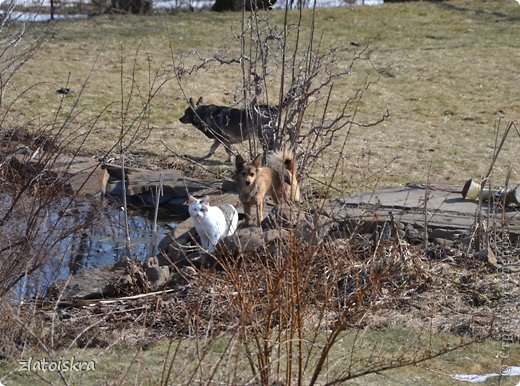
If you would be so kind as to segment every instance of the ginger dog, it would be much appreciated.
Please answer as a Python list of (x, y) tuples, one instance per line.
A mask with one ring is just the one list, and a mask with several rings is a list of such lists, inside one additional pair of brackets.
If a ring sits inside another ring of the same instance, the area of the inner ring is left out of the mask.
[(249, 224), (251, 216), (251, 209), (254, 204), (257, 208), (257, 221), (259, 226), (263, 218), (265, 201), (266, 196), (270, 196), (276, 204), (284, 203), (297, 202), (300, 200), (300, 192), (296, 174), (296, 164), (294, 158), (294, 153), (291, 149), (283, 151), (279, 150), (268, 155), (267, 160), (268, 166), (261, 166), (261, 155), (259, 155), (250, 163), (246, 163), (240, 154), (236, 158), (236, 177), (239, 187), (239, 198), (243, 205), (246, 218), (246, 223)]

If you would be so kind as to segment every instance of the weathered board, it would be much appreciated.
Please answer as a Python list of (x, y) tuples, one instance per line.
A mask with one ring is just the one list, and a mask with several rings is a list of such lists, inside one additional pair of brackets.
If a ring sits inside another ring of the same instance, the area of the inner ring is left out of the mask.
[(476, 224), (479, 212), (481, 220), (490, 227), (495, 226), (517, 235), (520, 234), (520, 208), (511, 207), (504, 209), (497, 204), (484, 202), (480, 210), (478, 201), (464, 200), (461, 193), (462, 186), (414, 184), (409, 184), (405, 186), (385, 189), (346, 198), (336, 199), (324, 207), (324, 213), (328, 216), (343, 223), (350, 222), (354, 224), (365, 221), (381, 223), (392, 219), (405, 224), (409, 224), (422, 228), (426, 225), (430, 229), (445, 229), (453, 231), (466, 231)]

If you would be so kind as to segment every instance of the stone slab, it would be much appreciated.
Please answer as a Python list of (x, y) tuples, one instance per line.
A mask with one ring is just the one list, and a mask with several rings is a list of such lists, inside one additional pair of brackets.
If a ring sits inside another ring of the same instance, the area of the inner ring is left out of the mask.
[(100, 196), (105, 194), (106, 187), (109, 177), (108, 172), (97, 162), (91, 158), (81, 156), (71, 157), (64, 155), (60, 155), (52, 164), (50, 171), (54, 172), (62, 176), (66, 182), (68, 186), (76, 196)]
[[(412, 183), (405, 186), (384, 189), (355, 196), (333, 200), (324, 207), (324, 214), (344, 224), (368, 221), (384, 222), (390, 220), (393, 215), (395, 221), (420, 227), (426, 226), (431, 229), (441, 228), (455, 231), (460, 230), (467, 230), (475, 224), (479, 210), (478, 201), (473, 201), (462, 199), (462, 186), (456, 186), (436, 184), (429, 185)], [(499, 226), (516, 235), (520, 234), (520, 208), (509, 207), (504, 210), (498, 205), (486, 202), (481, 209), (482, 219), (489, 223), (489, 226)]]

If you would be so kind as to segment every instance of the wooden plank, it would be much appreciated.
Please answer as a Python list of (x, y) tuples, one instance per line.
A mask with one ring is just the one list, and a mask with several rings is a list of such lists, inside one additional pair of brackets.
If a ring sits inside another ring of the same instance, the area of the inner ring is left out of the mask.
[[(463, 200), (461, 192), (463, 187), (444, 185), (411, 184), (401, 187), (389, 188), (356, 196), (334, 200), (324, 208), (325, 214), (340, 222), (350, 225), (360, 221), (382, 222), (389, 221), (393, 215), (395, 220), (406, 224), (410, 224), (417, 228), (422, 228), (426, 221), (427, 227), (434, 228), (450, 229), (454, 231), (467, 231), (475, 224), (478, 211), (478, 201)], [(489, 222), (490, 226), (500, 227), (516, 235), (520, 234), (520, 211), (516, 208), (508, 208), (504, 210), (497, 205), (486, 202), (482, 209), (482, 218)]]

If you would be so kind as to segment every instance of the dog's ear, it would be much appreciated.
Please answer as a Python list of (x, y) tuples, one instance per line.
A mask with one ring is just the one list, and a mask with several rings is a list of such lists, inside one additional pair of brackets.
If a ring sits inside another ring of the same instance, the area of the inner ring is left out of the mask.
[(191, 107), (195, 107), (195, 105), (192, 97), (190, 97), (189, 102), (189, 103)]
[(257, 169), (259, 169), (261, 166), (262, 155), (260, 154), (256, 156), (252, 163), (255, 167)]
[(235, 164), (237, 172), (241, 171), (243, 168), (243, 164), (244, 166), (245, 162), (243, 158), (240, 154), (238, 154), (235, 159)]
[(203, 103), (203, 97), (201, 96), (198, 100), (196, 106), (197, 106)]

